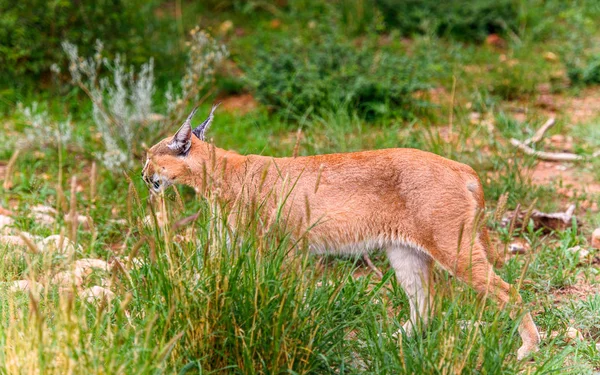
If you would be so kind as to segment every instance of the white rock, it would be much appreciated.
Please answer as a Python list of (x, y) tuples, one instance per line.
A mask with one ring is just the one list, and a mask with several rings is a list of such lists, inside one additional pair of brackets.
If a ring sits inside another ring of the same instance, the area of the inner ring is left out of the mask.
[(99, 259), (89, 258), (86, 258), (75, 261), (75, 267), (78, 269), (86, 270), (91, 269), (98, 269), (104, 271), (108, 271), (110, 270), (110, 266), (106, 261)]
[(42, 240), (37, 244), (40, 251), (45, 252), (55, 252), (67, 255), (71, 255), (77, 250), (81, 250), (81, 246), (76, 246), (72, 241), (64, 236), (58, 235), (52, 235)]
[(34, 213), (34, 219), (36, 223), (43, 225), (53, 225), (56, 221), (54, 217), (50, 215), (43, 213)]
[(112, 219), (108, 221), (108, 222), (112, 224), (123, 226), (127, 224), (127, 220), (125, 219)]
[(590, 251), (586, 249), (585, 249), (578, 245), (579, 246), (572, 247), (566, 250), (569, 252), (578, 254), (580, 260), (585, 260), (590, 253)]
[(4, 236), (0, 236), (0, 245), (20, 246), (24, 246), (26, 245), (24, 240), (19, 236), (13, 235), (2, 235)]
[(598, 228), (593, 231), (591, 241), (591, 246), (596, 249), (600, 249), (600, 228)]
[(43, 205), (36, 205), (30, 210), (35, 213), (46, 214), (52, 216), (56, 216), (57, 214), (57, 210), (52, 207), (47, 206)]
[(84, 275), (81, 270), (77, 269), (70, 271), (64, 271), (56, 274), (52, 279), (52, 284), (62, 288), (66, 288), (75, 286), (78, 287), (83, 284)]
[(8, 290), (14, 293), (17, 292), (28, 292), (30, 291), (35, 294), (39, 294), (42, 289), (42, 285), (34, 281), (26, 280), (19, 280), (12, 282)]
[(14, 224), (14, 219), (11, 218), (11, 217), (3, 215), (0, 215), (0, 228), (2, 228), (10, 226)]
[(86, 289), (79, 293), (80, 298), (84, 300), (89, 303), (91, 303), (105, 299), (110, 302), (115, 296), (113, 292), (103, 287), (99, 286), (93, 286), (93, 287)]
[(524, 245), (520, 243), (516, 242), (512, 243), (508, 246), (508, 252), (511, 254), (524, 254), (526, 253), (526, 249)]
[(580, 331), (573, 327), (568, 327), (566, 331), (566, 337), (571, 340), (583, 340), (583, 336), (580, 332)]
[[(76, 217), (75, 219), (77, 223), (83, 227), (83, 228), (88, 229), (90, 228), (90, 221), (87, 216), (81, 215), (76, 215)], [(66, 222), (71, 222), (71, 216), (68, 214), (66, 214), (64, 218)]]
[[(21, 237), (25, 237), (33, 243), (39, 242), (40, 237), (32, 235), (27, 232), (19, 232), (18, 235), (14, 234), (6, 235), (0, 235), (0, 245), (5, 244), (5, 245), (20, 246), (26, 246), (26, 241)], [(16, 233), (13, 230), (12, 233)]]

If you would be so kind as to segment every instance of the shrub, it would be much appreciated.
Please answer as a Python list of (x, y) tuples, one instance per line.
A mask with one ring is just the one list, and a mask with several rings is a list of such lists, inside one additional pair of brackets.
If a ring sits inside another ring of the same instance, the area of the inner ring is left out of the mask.
[(57, 147), (73, 149), (81, 145), (82, 141), (73, 134), (74, 127), (69, 116), (65, 121), (54, 121), (47, 110), (41, 106), (37, 102), (33, 102), (30, 106), (26, 107), (19, 103), (18, 109), (24, 120), (27, 125), (23, 132), (23, 137), (21, 137), (17, 143), (20, 148), (39, 149), (43, 149), (47, 147)]
[(600, 54), (597, 54), (582, 62), (576, 60), (568, 61), (566, 64), (568, 76), (572, 83), (578, 85), (593, 85), (600, 84)]
[(398, 29), (404, 35), (427, 33), (432, 33), (439, 36), (448, 36), (458, 40), (480, 42), (484, 40), (487, 35), (494, 33), (504, 33), (507, 29), (518, 30), (518, 8), (513, 0), (482, 0), (472, 1), (450, 0), (446, 1), (432, 0), (375, 0), (383, 15), (387, 26)]
[[(14, 77), (36, 79), (48, 74), (53, 63), (65, 61), (60, 46), (62, 40), (68, 40), (82, 47), (82, 53), (87, 54), (93, 53), (95, 39), (102, 39), (109, 50), (115, 53), (126, 53), (132, 62), (140, 64), (152, 56), (160, 57), (161, 66), (172, 66), (174, 62), (184, 63), (184, 54), (174, 52), (167, 42), (156, 43), (156, 38), (168, 39), (165, 34), (175, 34), (164, 27), (176, 28), (166, 23), (160, 25), (160, 21), (153, 13), (158, 1), (123, 0), (77, 1), (60, 1), (26, 0), (22, 1), (0, 0), (0, 57), (1, 75), (17, 83), (22, 81)], [(153, 32), (162, 25), (160, 33)]]
[(408, 57), (370, 48), (358, 48), (328, 36), (323, 41), (314, 43), (304, 43), (286, 40), (269, 51), (260, 51), (252, 65), (244, 67), (250, 86), (254, 88), (257, 99), (277, 111), (289, 111), (299, 117), (308, 111), (324, 109), (328, 110), (343, 106), (368, 117), (378, 116), (386, 109), (381, 106), (387, 106), (399, 111), (402, 116), (409, 117), (419, 105), (412, 95), (416, 91), (425, 87), (424, 70), (421, 65), (417, 70), (417, 63)]
[[(168, 129), (167, 125), (156, 127), (157, 124), (178, 121), (184, 116), (184, 111), (191, 102), (196, 103), (200, 93), (212, 84), (216, 66), (228, 55), (225, 47), (213, 39), (206, 33), (196, 28), (189, 32), (192, 38), (189, 44), (188, 65), (181, 81), (176, 87), (170, 82), (165, 95), (167, 115), (160, 115), (152, 112), (157, 109), (153, 97), (155, 92), (154, 69), (154, 60), (150, 59), (147, 63), (143, 64), (137, 73), (133, 67), (127, 68), (125, 61), (118, 54), (113, 62), (103, 56), (103, 44), (97, 40), (95, 56), (88, 58), (81, 58), (75, 45), (68, 42), (62, 43), (69, 60), (69, 69), (73, 84), (81, 88), (91, 99), (93, 106), (93, 119), (102, 136), (104, 151), (97, 156), (109, 170), (115, 172), (123, 168), (131, 167), (140, 144), (140, 137), (146, 132), (158, 129)], [(112, 76), (112, 80), (105, 76), (107, 70)], [(161, 136), (159, 132), (153, 136)]]

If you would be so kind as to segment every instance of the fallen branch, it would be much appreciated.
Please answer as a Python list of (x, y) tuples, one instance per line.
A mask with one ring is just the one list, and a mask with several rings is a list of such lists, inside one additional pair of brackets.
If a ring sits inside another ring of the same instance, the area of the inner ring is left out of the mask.
[(541, 229), (558, 231), (566, 229), (572, 225), (572, 221), (577, 219), (574, 214), (576, 208), (575, 204), (571, 204), (564, 212), (559, 212), (547, 213), (536, 210), (532, 210), (530, 214), (516, 210), (512, 212), (507, 212), (502, 220), (502, 226), (514, 225), (514, 223), (519, 222), (522, 226), (526, 226), (531, 218), (535, 230)]
[(536, 132), (533, 137), (530, 138), (524, 141), (523, 143), (527, 145), (538, 142), (542, 139), (544, 135), (555, 123), (556, 122), (554, 117), (548, 119)]
[(537, 151), (529, 147), (527, 143), (511, 138), (510, 143), (514, 146), (518, 148), (528, 155), (534, 156), (541, 160), (550, 161), (583, 161), (591, 159), (600, 156), (600, 151), (596, 151), (590, 156), (577, 155), (577, 154), (561, 152), (555, 152)]
[(600, 151), (596, 151), (590, 156), (586, 156), (563, 152), (553, 152), (539, 151), (535, 150), (528, 145), (539, 142), (543, 138), (545, 134), (555, 123), (555, 118), (550, 118), (539, 128), (533, 136), (524, 141), (520, 141), (514, 138), (510, 138), (510, 143), (528, 155), (534, 156), (541, 160), (558, 162), (562, 162), (585, 161), (600, 156)]

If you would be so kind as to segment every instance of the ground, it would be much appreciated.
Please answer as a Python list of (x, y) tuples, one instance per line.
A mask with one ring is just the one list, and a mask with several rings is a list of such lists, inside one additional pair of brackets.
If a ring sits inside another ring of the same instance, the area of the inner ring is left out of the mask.
[[(365, 75), (355, 82), (368, 96), (386, 88), (402, 92), (403, 105), (383, 100), (357, 109), (345, 102), (333, 104), (310, 102), (300, 115), (279, 102), (282, 82), (294, 84), (291, 97), (320, 98), (318, 90), (333, 76), (343, 69), (319, 72), (317, 64), (296, 67), (289, 77), (287, 71), (246, 73), (258, 55), (274, 55), (278, 41), (289, 42), (279, 56), (290, 66), (318, 55), (328, 56), (320, 50), (293, 51), (293, 43), (320, 40), (345, 17), (324, 19), (294, 2), (268, 8), (246, 25), (247, 13), (229, 13), (234, 4), (202, 19), (231, 51), (201, 95), (183, 104), (185, 114), (169, 118), (161, 85), (154, 92), (153, 118), (136, 128), (129, 155), (130, 163), (115, 171), (104, 158), (110, 142), (92, 114), (93, 103), (83, 90), (60, 80), (51, 95), (32, 90), (2, 114), (0, 140), (0, 326), (0, 373), (212, 373), (385, 374), (390, 373), (599, 374), (600, 364), (600, 250), (592, 247), (592, 231), (600, 225), (600, 161), (596, 158), (571, 163), (541, 161), (514, 148), (509, 139), (526, 140), (551, 117), (557, 122), (533, 148), (588, 156), (600, 148), (600, 85), (573, 83), (567, 71), (568, 49), (574, 43), (564, 34), (546, 39), (525, 34), (491, 35), (478, 44), (430, 34), (404, 35), (376, 28), (346, 36), (352, 46), (371, 52), (358, 56), (369, 59), (368, 71), (374, 74), (381, 59), (400, 56), (427, 73), (415, 87), (407, 86), (400, 66), (382, 79), (397, 80), (398, 87), (379, 86)], [(498, 274), (518, 288), (543, 335), (540, 352), (521, 362), (515, 356), (519, 343), (516, 323), (507, 311), (484, 301), (441, 268), (436, 269), (437, 311), (422, 336), (394, 335), (408, 318), (408, 302), (382, 253), (370, 254), (371, 266), (362, 258), (321, 257), (307, 254), (304, 243), (292, 243), (284, 228), (260, 228), (259, 215), (231, 242), (220, 204), (182, 185), (171, 188), (162, 196), (152, 196), (139, 176), (149, 146), (175, 132), (191, 108), (201, 103), (194, 125), (203, 120), (214, 102), (221, 102), (208, 136), (219, 148), (278, 157), (399, 147), (419, 148), (471, 165), (482, 179), (486, 197), (485, 223), (498, 250), (507, 256)], [(564, 212), (573, 203), (575, 218), (550, 231), (529, 216), (534, 209), (542, 213)], [(189, 5), (169, 2), (154, 10), (157, 17), (184, 25)], [(566, 28), (566, 34), (582, 32), (562, 19), (553, 26)], [(23, 111), (40, 102), (40, 117), (28, 117)], [(70, 118), (68, 141), (60, 141), (62, 125)], [(360, 61), (353, 63), (347, 77), (361, 68)], [(270, 69), (277, 70), (279, 61), (268, 61)], [(122, 142), (118, 130), (110, 134)], [(512, 219), (517, 206), (522, 214)], [(263, 80), (250, 85), (244, 80)]]

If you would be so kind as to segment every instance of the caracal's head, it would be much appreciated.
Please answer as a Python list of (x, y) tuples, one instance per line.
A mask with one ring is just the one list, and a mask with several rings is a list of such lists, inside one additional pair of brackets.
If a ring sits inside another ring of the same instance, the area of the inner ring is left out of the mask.
[(218, 105), (214, 105), (207, 119), (196, 128), (192, 128), (192, 119), (198, 107), (194, 109), (174, 136), (166, 138), (154, 145), (148, 150), (145, 164), (142, 170), (142, 178), (154, 192), (160, 192), (165, 190), (169, 186), (175, 183), (179, 183), (190, 184), (191, 165), (195, 162), (191, 158), (195, 149), (199, 149), (205, 146), (205, 134), (213, 119), (213, 114)]

